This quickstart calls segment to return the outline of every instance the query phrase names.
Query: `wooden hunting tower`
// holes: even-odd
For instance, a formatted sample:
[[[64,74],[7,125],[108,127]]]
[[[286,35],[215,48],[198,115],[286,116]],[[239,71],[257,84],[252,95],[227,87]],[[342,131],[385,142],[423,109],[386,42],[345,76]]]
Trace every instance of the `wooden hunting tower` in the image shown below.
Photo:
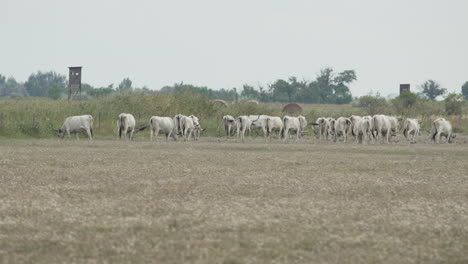
[[[69,67],[69,82],[68,87],[69,85],[69,91],[68,100],[71,100],[78,97],[79,100],[81,100],[81,79],[82,67],[80,66],[78,67]]]
[[[400,84],[400,95],[405,92],[410,92],[410,84]]]

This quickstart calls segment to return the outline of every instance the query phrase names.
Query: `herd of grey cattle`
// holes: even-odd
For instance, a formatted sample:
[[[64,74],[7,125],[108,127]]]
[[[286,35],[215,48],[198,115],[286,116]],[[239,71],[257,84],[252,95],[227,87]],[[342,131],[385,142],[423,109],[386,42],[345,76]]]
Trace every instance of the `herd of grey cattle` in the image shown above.
[[[235,117],[227,115],[222,118],[222,123],[227,136],[236,136],[244,140],[246,131],[250,134],[252,129],[262,129],[265,138],[269,139],[274,132],[279,139],[288,140],[294,132],[296,140],[304,136],[307,126],[311,126],[315,132],[316,138],[320,139],[337,141],[342,139],[345,143],[350,135],[358,143],[373,143],[381,141],[389,143],[392,136],[396,136],[399,130],[401,118],[383,115],[340,117],[335,119],[322,117],[309,124],[304,116],[293,117],[289,116],[280,117],[264,115],[252,115]],[[134,133],[150,127],[150,139],[161,134],[166,135],[166,140],[170,137],[176,140],[179,136],[187,140],[193,139],[197,141],[202,131],[200,119],[193,115],[187,116],[179,114],[174,117],[168,117],[152,116],[149,125],[137,128],[134,116],[131,114],[123,113],[118,116],[117,125],[119,138],[124,137],[132,141]],[[93,117],[89,115],[67,117],[60,130],[56,130],[58,136],[63,139],[65,135],[77,134],[85,131],[91,140],[93,137]],[[452,132],[452,127],[450,122],[442,117],[432,121],[432,127],[429,133],[429,138],[436,143],[440,143],[441,137],[445,137],[448,143],[452,143],[455,136]],[[415,142],[415,138],[421,135],[419,120],[406,118],[403,123],[403,134],[406,139]]]

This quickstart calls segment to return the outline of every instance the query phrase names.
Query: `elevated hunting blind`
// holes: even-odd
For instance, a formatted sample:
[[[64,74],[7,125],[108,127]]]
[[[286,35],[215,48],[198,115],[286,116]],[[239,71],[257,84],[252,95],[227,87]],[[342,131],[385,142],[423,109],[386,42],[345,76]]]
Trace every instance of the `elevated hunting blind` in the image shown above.
[[[400,84],[400,95],[405,92],[410,92],[410,84]]]
[[[69,82],[68,87],[69,85],[69,91],[68,100],[72,100],[76,98],[81,99],[81,81],[82,67],[80,66],[78,67],[68,67],[69,69]]]

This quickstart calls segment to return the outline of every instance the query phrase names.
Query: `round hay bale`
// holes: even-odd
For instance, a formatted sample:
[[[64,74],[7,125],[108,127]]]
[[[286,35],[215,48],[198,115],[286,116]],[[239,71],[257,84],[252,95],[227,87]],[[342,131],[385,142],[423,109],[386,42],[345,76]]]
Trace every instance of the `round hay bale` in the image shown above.
[[[290,103],[286,105],[285,105],[282,110],[283,113],[294,114],[298,114],[302,113],[303,110],[301,106],[295,103]]]
[[[221,105],[227,107],[228,105],[229,104],[225,101],[221,99],[216,99],[211,101],[213,102],[213,103]]]
[[[260,103],[256,100],[248,100],[243,102],[248,103],[250,103],[258,105]]]

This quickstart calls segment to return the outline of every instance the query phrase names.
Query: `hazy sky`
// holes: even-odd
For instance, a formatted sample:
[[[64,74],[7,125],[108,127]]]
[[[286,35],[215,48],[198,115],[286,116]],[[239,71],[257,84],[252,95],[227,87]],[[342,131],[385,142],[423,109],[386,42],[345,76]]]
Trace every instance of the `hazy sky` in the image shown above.
[[[106,86],[111,83],[117,84],[125,77],[130,77],[136,86],[146,86],[156,89],[182,81],[197,85],[205,85],[213,89],[239,87],[246,83],[253,85],[265,85],[277,79],[292,76],[313,80],[321,68],[329,66],[338,70],[355,69],[359,80],[350,87],[353,95],[363,95],[372,91],[386,95],[398,92],[399,83],[412,83],[412,91],[427,78],[435,79],[451,91],[460,91],[462,84],[468,80],[468,0],[394,0],[390,1],[370,0],[303,0],[241,0],[231,1],[217,0],[177,1],[59,0],[6,0],[2,0],[0,22],[1,42],[0,73],[24,82],[32,72],[53,70],[67,75],[67,66],[83,66],[83,81],[96,86]]]

